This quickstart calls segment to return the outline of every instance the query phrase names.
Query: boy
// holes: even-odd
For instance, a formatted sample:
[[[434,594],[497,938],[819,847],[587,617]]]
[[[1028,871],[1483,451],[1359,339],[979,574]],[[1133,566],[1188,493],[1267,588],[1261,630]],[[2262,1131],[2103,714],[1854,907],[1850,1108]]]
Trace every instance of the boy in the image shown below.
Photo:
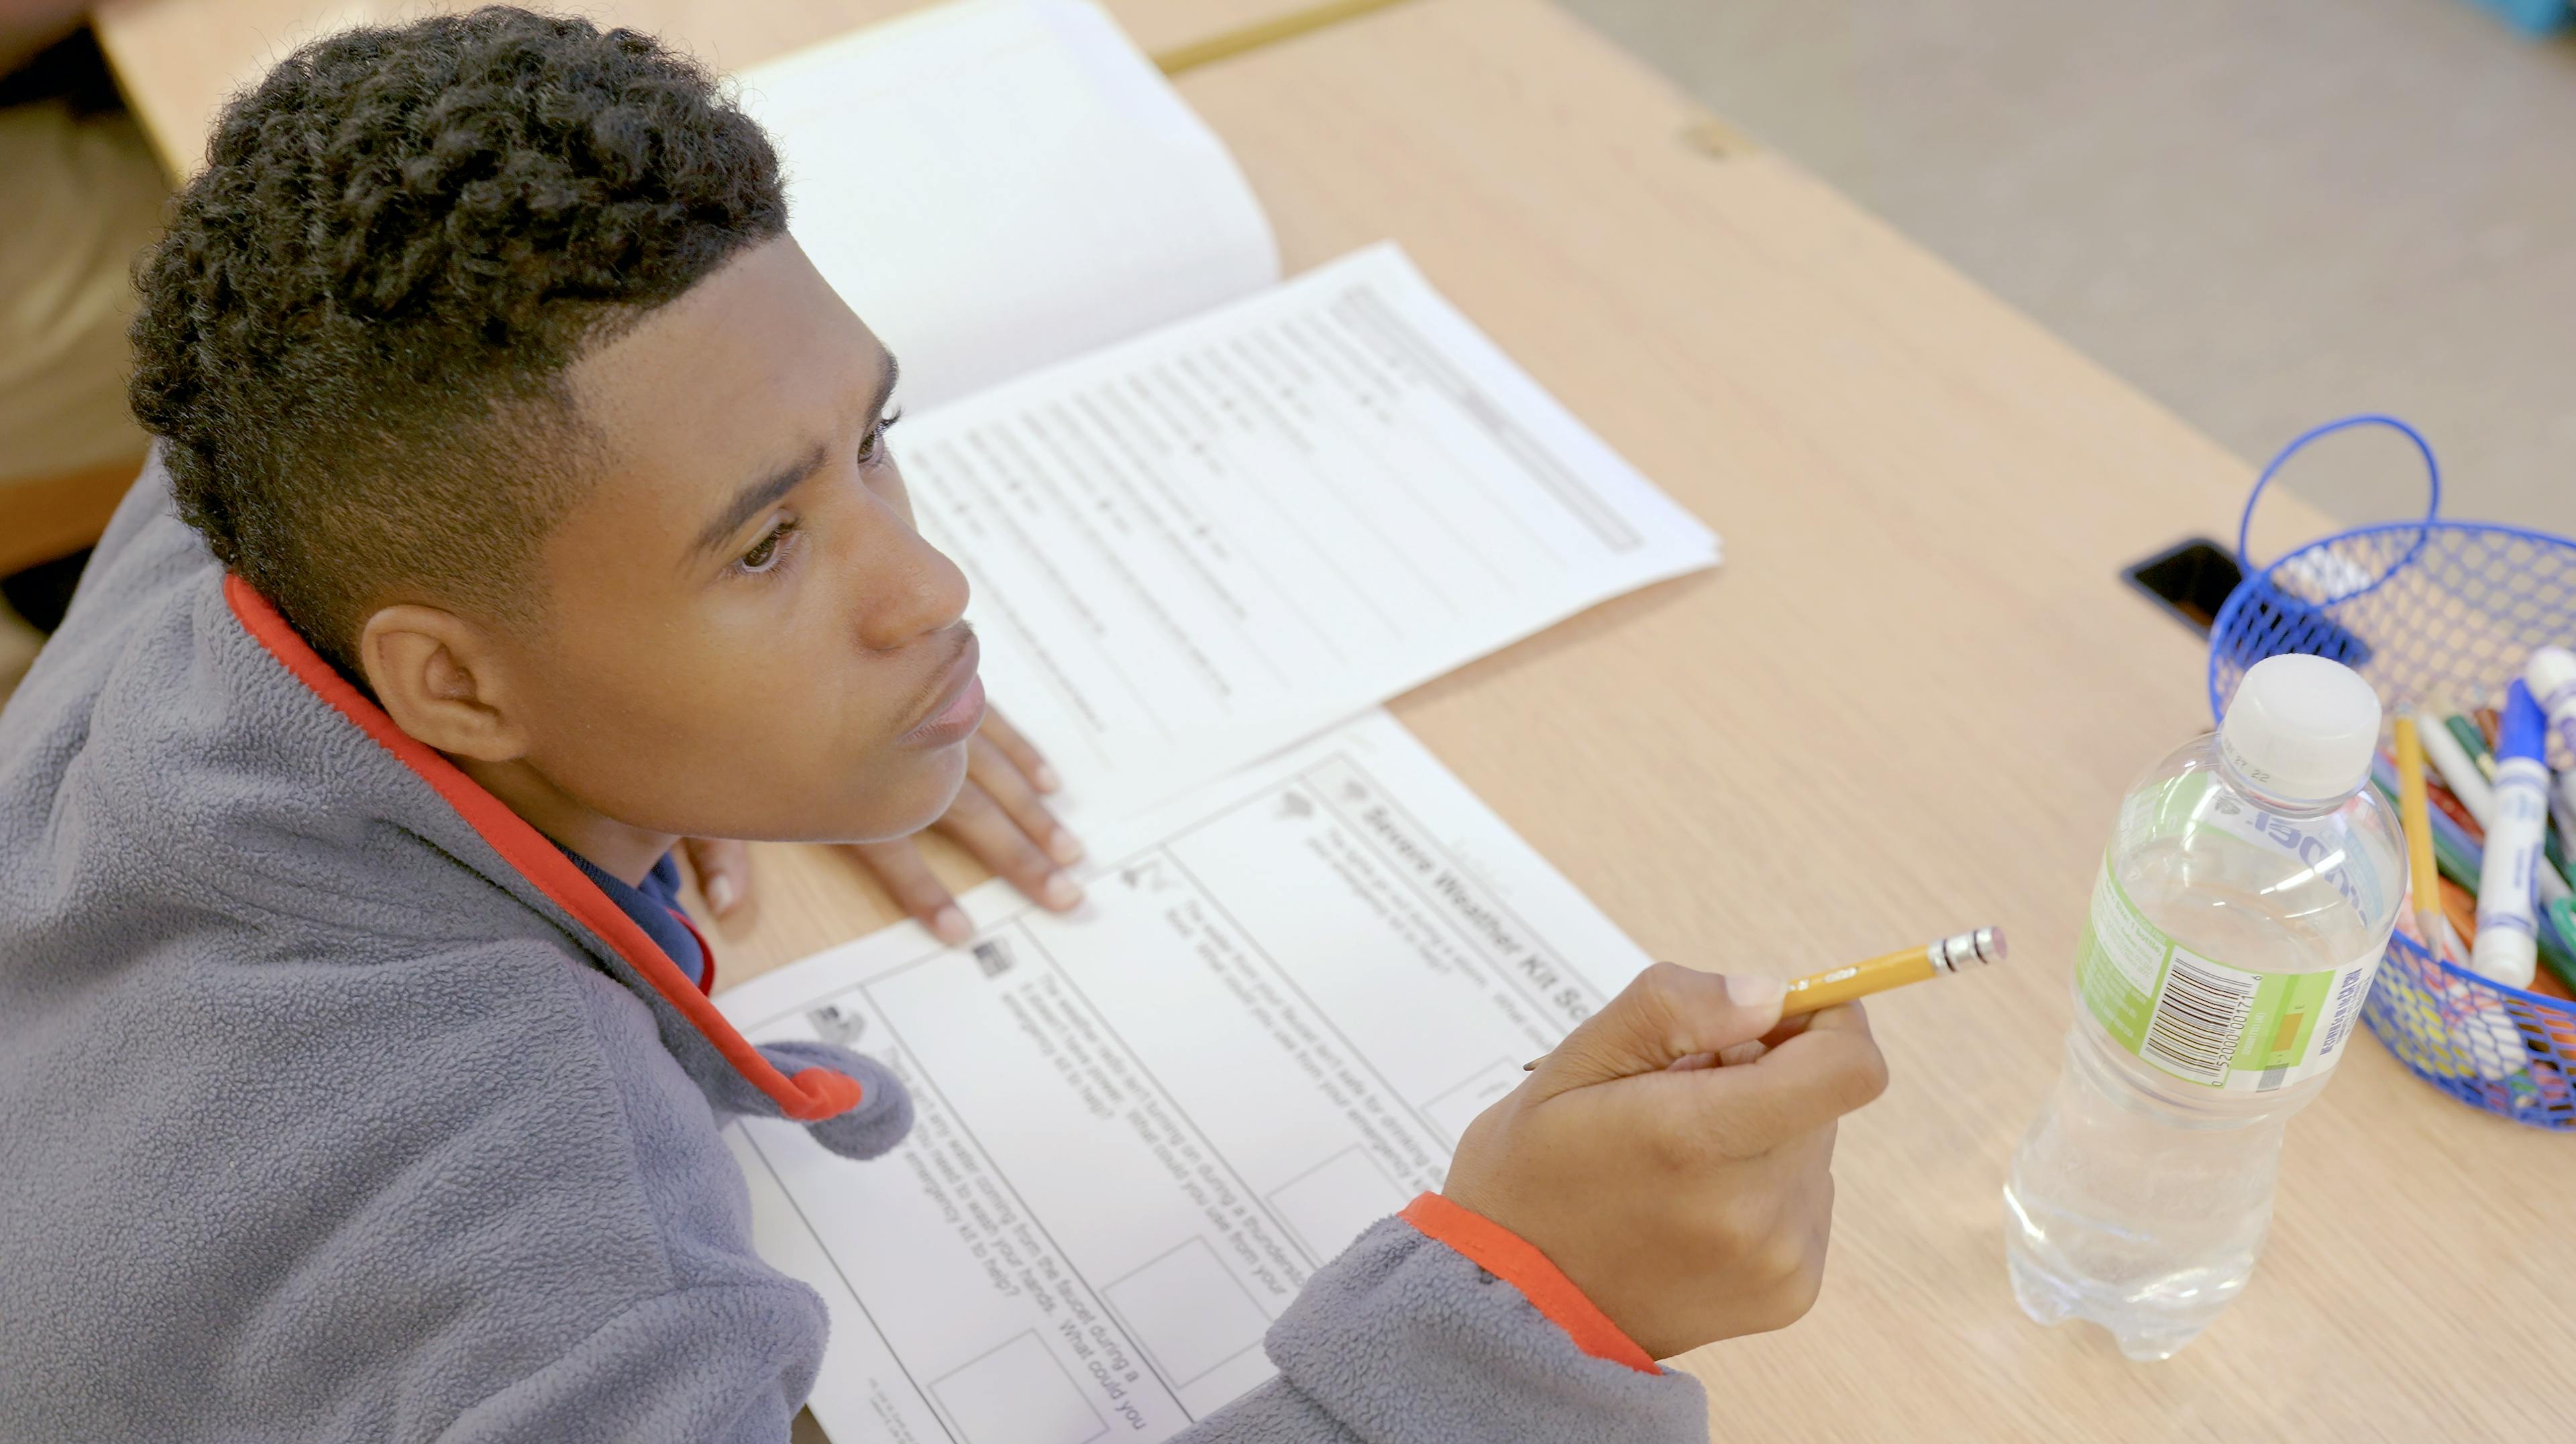
[[[0,727],[0,1438],[781,1440],[815,1373],[826,1323],[818,1298],[752,1255],[744,1188],[717,1136],[727,1115],[786,1116],[855,1158],[897,1143],[910,1109],[883,1068],[828,1045],[749,1046],[706,1001],[713,959],[672,905],[678,839],[745,836],[887,843],[944,817],[1025,886],[1062,902],[1030,754],[989,732],[959,571],[916,535],[886,434],[896,366],[788,239],[775,155],[700,69],[632,33],[498,9],[320,41],[233,103],[143,273],[134,404],[161,452],[106,537],[63,628]],[[1857,1011],[1778,1029],[1780,987],[1658,967],[1577,1032],[1464,1139],[1447,1182],[1321,1270],[1267,1341],[1281,1376],[1192,1431],[1192,1440],[1703,1439],[1699,1386],[1651,1360],[1798,1317],[1816,1293],[1830,1214],[1833,1123],[1885,1083]]]

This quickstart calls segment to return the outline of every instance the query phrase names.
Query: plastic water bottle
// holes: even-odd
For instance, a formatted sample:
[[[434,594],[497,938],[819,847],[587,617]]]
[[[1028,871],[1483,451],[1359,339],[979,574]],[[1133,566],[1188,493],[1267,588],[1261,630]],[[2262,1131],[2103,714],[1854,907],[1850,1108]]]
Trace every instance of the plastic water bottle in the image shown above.
[[[2123,799],[2074,964],[2075,1013],[2062,1079],[2018,1149],[2004,1194],[2010,1279],[2023,1310],[2044,1324],[2084,1318],[2106,1327],[2131,1359],[2166,1359],[2207,1326],[2246,1285],[2266,1236],[2285,1122],[2321,1091],[2349,1041],[2401,904],[2404,844],[2393,809],[2367,784],[2381,720],[2377,697],[2355,672],[2325,658],[2280,655],[2248,670],[2217,732],[2188,743],[2148,771]]]

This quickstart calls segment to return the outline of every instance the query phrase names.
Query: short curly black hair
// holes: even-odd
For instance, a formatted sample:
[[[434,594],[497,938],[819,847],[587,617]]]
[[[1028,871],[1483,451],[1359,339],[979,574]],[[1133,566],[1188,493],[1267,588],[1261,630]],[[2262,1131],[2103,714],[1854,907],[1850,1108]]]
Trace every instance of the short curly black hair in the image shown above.
[[[408,586],[514,627],[543,617],[530,569],[546,534],[587,478],[590,431],[573,407],[563,374],[572,362],[786,226],[786,202],[774,148],[703,67],[640,33],[503,7],[333,35],[300,49],[226,107],[210,140],[206,168],[174,198],[167,234],[139,260],[131,407],[161,439],[180,510],[222,561],[273,601],[305,638],[355,680],[357,636],[371,610]]]

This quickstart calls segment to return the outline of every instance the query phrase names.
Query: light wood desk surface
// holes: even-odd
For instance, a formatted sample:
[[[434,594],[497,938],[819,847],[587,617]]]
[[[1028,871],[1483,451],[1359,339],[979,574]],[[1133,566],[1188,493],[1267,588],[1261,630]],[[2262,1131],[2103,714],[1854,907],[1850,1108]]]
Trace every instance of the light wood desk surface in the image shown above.
[[[1725,536],[1725,568],[1614,604],[1403,700],[1402,719],[1652,953],[1695,963],[1793,973],[1993,919],[2013,929],[2018,955],[2001,970],[1879,999],[1873,1013],[1897,1081],[1841,1134],[1836,1252],[1819,1309],[1790,1331],[1702,1351],[1687,1362],[1710,1387],[1715,1439],[2465,1439],[2564,1434],[2576,1388],[2564,1355],[2576,1269],[2576,1149],[2439,1097],[2365,1039],[2289,1136],[2273,1239],[2253,1286],[2208,1335],[2165,1366],[2130,1365],[2098,1334],[2030,1325],[2003,1278],[2000,1190],[2011,1148],[2056,1075],[2074,943],[2119,792],[2147,764],[2207,723],[2204,644],[2124,589],[2117,568],[2189,532],[2231,533],[2251,469],[1773,154],[1718,160],[1681,140],[1701,117],[1642,67],[1538,0],[1429,0],[1185,79],[1183,90],[1237,152],[1298,266],[1391,233],[1462,308],[1622,452]],[[2304,540],[2330,529],[2313,511],[2285,504],[2256,535]]]
[[[2553,1217],[2576,1191],[2576,1156],[2557,1141],[2469,1111],[2411,1080],[2374,1042],[2356,1042],[2334,1087],[2291,1128],[2272,1242],[2252,1288],[2204,1339],[2164,1366],[2129,1365],[2097,1334],[2029,1325],[2003,1279],[1999,1191],[2011,1147],[2055,1076],[2073,947],[2115,799],[2133,773],[2206,723],[2202,644],[2122,588],[2116,568],[2179,536],[2228,528],[2251,470],[1771,153],[1716,155],[1684,138],[1707,121],[1651,74],[1539,0],[1424,0],[1185,76],[1181,89],[1230,144],[1270,212],[1292,271],[1388,235],[1537,378],[1727,540],[1725,568],[1616,602],[1403,698],[1395,710],[1469,784],[1653,953],[1707,966],[1789,974],[1989,920],[2014,931],[2016,960],[1998,971],[1880,999],[1873,1013],[1896,1083],[1842,1131],[1835,1254],[1821,1305],[1793,1329],[1695,1353],[1717,1439],[2251,1440],[2552,1438],[2571,1399],[2563,1336],[2576,1315],[2551,1280],[2576,1278],[2576,1232]],[[868,929],[888,914],[834,855],[762,848],[758,915],[717,935],[731,981]],[[2326,525],[2286,497],[2256,535],[2302,540]],[[714,32],[748,8],[697,0]]]
[[[305,42],[353,25],[394,22],[428,13],[471,10],[490,0],[106,0],[95,13],[94,26],[131,106],[166,165],[182,176],[198,168],[211,121],[232,91],[255,80],[277,60]],[[537,0],[522,0],[535,8],[575,13],[661,35],[721,69],[736,70],[922,6],[926,0]],[[1160,54],[1303,11],[1316,0],[1101,0],[1144,51]]]
[[[2551,1216],[2576,1190],[2576,1156],[2558,1140],[2471,1112],[2409,1078],[2374,1041],[2357,1041],[2334,1087],[2291,1128],[2273,1237],[2253,1287],[2208,1335],[2164,1366],[2128,1364],[2096,1333],[2030,1325],[2003,1278],[2000,1190],[2011,1148],[2057,1073],[2073,948],[2117,796],[2136,772],[2206,723],[2204,644],[2125,589],[2116,570],[2172,539],[2230,529],[2251,469],[1771,153],[1717,157],[1684,138],[1706,120],[1634,62],[1537,0],[1426,0],[1185,77],[1181,89],[1231,145],[1271,214],[1292,270],[1388,235],[1539,380],[1726,538],[1724,568],[1619,601],[1400,700],[1403,721],[1652,953],[1704,965],[1794,973],[1991,919],[2013,930],[2017,957],[2002,969],[1879,999],[1873,1013],[1897,1081],[1841,1133],[1835,1258],[1817,1311],[1787,1332],[1708,1348],[1684,1361],[1709,1385],[1715,1438],[1899,1440],[2458,1439],[2548,1435],[2573,1394],[2563,1362],[2576,1233]],[[736,972],[836,940],[872,919],[836,859],[771,848],[764,919],[733,945]],[[2256,535],[2303,540],[2329,527],[2287,498]]]

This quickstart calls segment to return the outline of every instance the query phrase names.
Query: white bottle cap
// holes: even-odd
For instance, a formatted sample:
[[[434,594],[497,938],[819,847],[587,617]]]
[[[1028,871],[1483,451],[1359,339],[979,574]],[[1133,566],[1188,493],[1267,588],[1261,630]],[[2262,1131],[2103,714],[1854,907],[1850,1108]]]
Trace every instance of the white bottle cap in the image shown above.
[[[2284,803],[2314,806],[2334,802],[2355,793],[2369,778],[2381,721],[2381,706],[2375,693],[2358,674],[2338,662],[2310,655],[2286,654],[2263,659],[2246,672],[2227,708],[2219,730],[2220,751],[2228,764],[2265,796]]]

